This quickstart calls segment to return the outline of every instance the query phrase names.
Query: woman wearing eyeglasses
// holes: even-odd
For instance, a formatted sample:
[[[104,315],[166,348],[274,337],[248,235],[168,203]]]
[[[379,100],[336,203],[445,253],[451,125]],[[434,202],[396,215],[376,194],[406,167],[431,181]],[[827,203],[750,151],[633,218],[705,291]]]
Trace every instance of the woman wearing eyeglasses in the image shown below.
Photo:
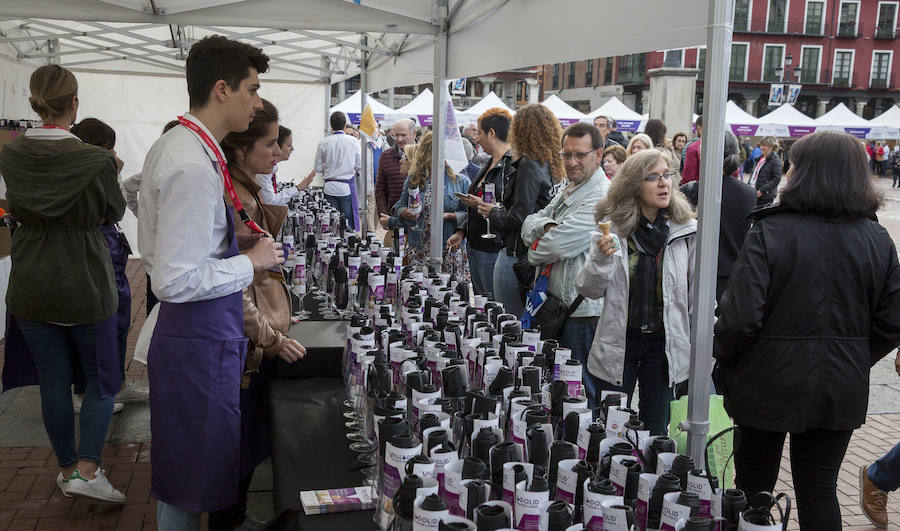
[[[598,237],[576,281],[578,292],[589,298],[605,297],[604,310],[599,322],[587,364],[589,377],[594,378],[595,389],[623,391],[628,394],[630,402],[636,383],[640,382],[640,418],[653,435],[666,434],[669,420],[669,402],[676,398],[676,390],[687,380],[690,361],[690,298],[693,288],[696,229],[695,214],[689,202],[677,187],[680,179],[671,156],[657,149],[648,149],[629,156],[612,181],[606,198],[597,205],[595,215],[597,222],[611,222],[611,234]]]

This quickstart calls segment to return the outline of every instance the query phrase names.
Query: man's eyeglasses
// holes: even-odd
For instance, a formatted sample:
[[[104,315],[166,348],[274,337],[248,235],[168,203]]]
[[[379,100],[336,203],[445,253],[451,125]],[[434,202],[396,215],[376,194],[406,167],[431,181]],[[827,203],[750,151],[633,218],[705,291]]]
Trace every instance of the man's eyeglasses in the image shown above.
[[[565,161],[571,160],[573,158],[579,162],[583,161],[586,157],[596,150],[592,150],[587,152],[570,152],[560,151],[559,154]]]
[[[643,181],[652,183],[657,182],[661,177],[671,182],[678,173],[675,171],[669,171],[664,173],[660,174],[651,173],[643,177]]]

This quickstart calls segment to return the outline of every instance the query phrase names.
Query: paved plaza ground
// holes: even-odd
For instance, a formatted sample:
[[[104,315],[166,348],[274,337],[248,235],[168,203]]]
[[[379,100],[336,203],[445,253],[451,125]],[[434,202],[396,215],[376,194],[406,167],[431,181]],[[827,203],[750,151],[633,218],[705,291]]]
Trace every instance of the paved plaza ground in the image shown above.
[[[41,420],[39,395],[36,386],[12,390],[0,396],[0,531],[45,530],[119,530],[128,531],[155,530],[156,501],[150,498],[150,451],[149,406],[145,404],[127,404],[123,412],[113,417],[103,458],[103,464],[113,485],[128,496],[124,506],[96,502],[82,498],[71,499],[63,496],[54,485],[58,468]],[[839,477],[838,494],[845,528],[857,530],[873,529],[861,512],[858,502],[858,472],[860,465],[869,463],[888,451],[900,438],[900,378],[894,370],[892,353],[872,370],[867,423],[854,433]],[[143,386],[148,386],[146,367],[131,359],[138,333],[145,319],[145,275],[138,260],[130,260],[127,271],[132,287],[132,327],[128,343],[127,378]],[[265,521],[272,516],[272,478],[270,460],[257,469],[251,489],[249,513]],[[891,178],[877,179],[877,185],[885,194],[886,202],[878,217],[900,248],[900,189],[890,189]],[[787,444],[777,491],[793,493]],[[889,501],[891,527],[900,529],[900,492]],[[798,529],[795,511],[789,529]]]

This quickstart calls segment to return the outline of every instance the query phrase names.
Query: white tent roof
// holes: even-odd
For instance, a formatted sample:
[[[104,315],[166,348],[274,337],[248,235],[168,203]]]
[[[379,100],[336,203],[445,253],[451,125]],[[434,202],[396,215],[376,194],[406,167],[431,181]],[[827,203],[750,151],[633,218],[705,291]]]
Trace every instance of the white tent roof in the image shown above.
[[[600,115],[612,117],[616,120],[634,120],[639,121],[644,117],[628,107],[622,102],[617,97],[613,96],[605,103],[587,115],[587,118],[592,119]]]
[[[883,113],[869,121],[873,128],[868,137],[873,139],[880,138],[886,138],[895,139],[900,138],[900,106],[894,105]]]
[[[587,120],[587,115],[572,107],[556,95],[554,93],[544,100],[541,104],[548,108],[555,116],[567,125],[571,123]]]
[[[470,119],[476,119],[489,109],[499,107],[513,114],[516,112],[507,106],[492,90],[484,98],[461,113]]]
[[[329,114],[338,111],[344,112],[346,114],[361,114],[360,106],[361,102],[360,91],[357,91],[341,102],[330,108]],[[367,94],[367,102],[372,108],[373,113],[377,115],[380,114],[386,115],[393,114],[395,111],[389,107],[379,102],[370,95]]]
[[[783,104],[771,112],[757,119],[759,126],[757,133],[758,136],[764,136],[769,135],[783,137],[797,137],[806,135],[815,131],[817,125],[815,120],[804,114],[788,104]]]
[[[726,104],[726,124],[731,125],[754,125],[759,123],[758,119],[743,110],[732,101],[729,100]]]
[[[425,88],[419,95],[406,105],[395,110],[394,112],[399,115],[410,115],[414,116],[423,115],[433,115],[434,103],[432,90]]]
[[[814,120],[818,128],[843,130],[845,128],[867,128],[871,127],[870,122],[854,113],[842,103],[838,103],[834,108]]]

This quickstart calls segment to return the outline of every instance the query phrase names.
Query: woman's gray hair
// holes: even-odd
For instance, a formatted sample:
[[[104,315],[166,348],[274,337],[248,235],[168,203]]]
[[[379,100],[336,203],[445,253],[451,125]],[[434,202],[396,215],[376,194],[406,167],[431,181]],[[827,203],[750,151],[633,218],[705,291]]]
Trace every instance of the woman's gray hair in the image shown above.
[[[774,136],[766,136],[760,139],[760,144],[766,146],[773,147],[778,146],[778,139]]]
[[[741,163],[740,158],[740,146],[737,137],[730,131],[726,130],[724,137],[724,148],[723,171],[723,175],[727,176],[732,174],[737,170]]]

